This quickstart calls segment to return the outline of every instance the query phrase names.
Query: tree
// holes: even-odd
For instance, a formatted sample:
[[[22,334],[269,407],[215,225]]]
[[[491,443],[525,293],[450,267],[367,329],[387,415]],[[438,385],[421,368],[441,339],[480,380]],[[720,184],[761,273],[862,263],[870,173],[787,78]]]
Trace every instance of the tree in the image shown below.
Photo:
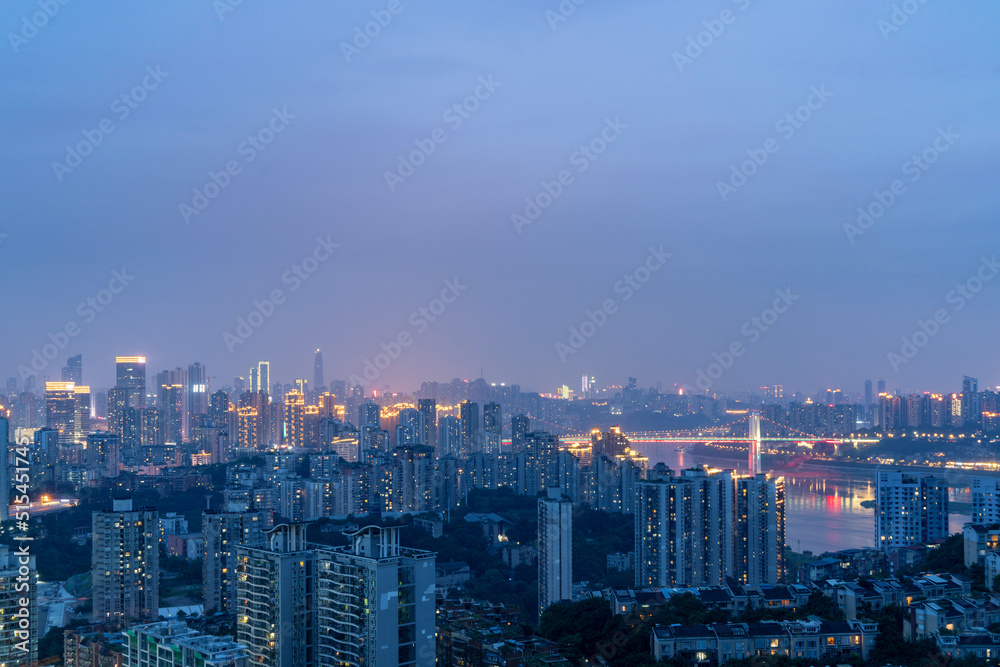
[[[598,643],[609,634],[609,630],[615,626],[615,618],[607,601],[601,598],[595,598],[576,602],[568,602],[551,605],[543,612],[539,625],[539,635],[559,643],[564,655],[572,661],[577,663],[598,653]]]

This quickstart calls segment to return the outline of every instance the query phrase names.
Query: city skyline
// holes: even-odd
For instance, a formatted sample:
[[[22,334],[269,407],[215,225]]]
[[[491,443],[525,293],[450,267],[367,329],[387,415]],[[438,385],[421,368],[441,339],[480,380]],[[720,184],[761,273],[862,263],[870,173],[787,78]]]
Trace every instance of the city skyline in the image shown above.
[[[654,380],[694,386],[699,373],[738,343],[744,351],[715,385],[725,389],[780,383],[805,390],[882,376],[909,387],[942,386],[974,368],[987,385],[1000,383],[991,337],[997,323],[993,220],[999,207],[989,168],[996,152],[997,46],[984,29],[1000,17],[996,5],[978,1],[965,13],[927,3],[900,18],[890,6],[858,4],[773,10],[739,0],[711,8],[635,1],[614,7],[574,5],[573,12],[522,1],[498,7],[412,6],[307,4],[301,13],[255,3],[188,3],[85,14],[67,5],[41,27],[31,24],[37,2],[12,2],[3,11],[11,52],[0,68],[9,84],[13,130],[4,181],[16,196],[0,235],[0,259],[20,284],[6,293],[8,310],[21,315],[0,355],[0,374],[8,377],[69,325],[76,333],[47,373],[54,381],[69,354],[104,360],[127,349],[155,360],[202,361],[220,378],[243,373],[258,358],[311,379],[309,349],[323,348],[326,377],[348,378],[401,336],[411,340],[377,382],[410,388],[426,377],[506,376],[542,391],[585,373],[611,378],[621,368],[643,369]],[[255,38],[264,34],[295,35],[272,42]]]
[[[741,387],[716,387],[713,380],[707,390],[700,386],[668,382],[662,379],[638,379],[638,387],[660,387],[665,393],[676,393],[729,396],[756,394],[766,399],[789,399],[794,396],[813,397],[832,392],[851,400],[867,400],[869,391],[876,397],[881,393],[900,395],[926,393],[961,394],[967,387],[964,381],[972,379],[984,390],[1000,390],[1000,378],[995,385],[961,372],[940,386],[907,387],[894,384],[894,377],[873,376],[845,385],[815,386],[811,388],[792,387],[781,383],[753,384]],[[368,397],[374,391],[381,393],[387,385],[394,394],[412,395],[419,391],[421,385],[429,382],[444,384],[458,380],[469,382],[482,379],[492,386],[517,385],[524,391],[556,396],[563,387],[568,387],[575,397],[582,397],[581,388],[587,387],[596,393],[626,386],[628,380],[635,379],[632,373],[620,372],[608,380],[584,373],[583,384],[578,376],[545,387],[529,387],[513,379],[499,379],[468,376],[424,378],[410,386],[400,387],[378,380],[369,382],[363,375],[353,374],[349,377],[332,377],[322,387],[327,391],[333,382],[345,382],[349,391],[360,385]],[[247,391],[256,391],[255,373],[266,375],[268,388],[276,383],[294,388],[304,379],[310,391],[317,389],[305,371],[274,375],[270,370],[273,365],[268,359],[254,362],[241,374],[217,376],[214,372],[205,375],[206,365],[200,361],[157,365],[154,359],[139,355],[127,359],[142,359],[152,378],[160,372],[154,369],[163,367],[165,373],[182,371],[185,366],[198,369],[210,392],[226,387],[238,393],[242,389],[236,381],[242,380]],[[116,370],[109,370],[103,377],[110,378],[106,385],[84,377],[77,385],[102,389],[114,388],[117,384]],[[43,392],[46,381],[55,382],[41,371],[32,374],[35,392]],[[157,388],[156,380],[150,379],[146,386],[150,395],[155,395]],[[23,379],[11,375],[5,383],[8,388],[11,380],[17,380],[19,391],[24,389]],[[93,368],[100,364],[86,364],[88,377],[96,372]],[[80,365],[82,354],[77,354],[68,359]],[[322,374],[322,357],[319,350],[315,350],[320,365],[318,373]],[[59,366],[58,357],[45,368]],[[352,380],[360,380],[359,385],[352,384]],[[118,360],[122,355],[114,355],[113,359]]]

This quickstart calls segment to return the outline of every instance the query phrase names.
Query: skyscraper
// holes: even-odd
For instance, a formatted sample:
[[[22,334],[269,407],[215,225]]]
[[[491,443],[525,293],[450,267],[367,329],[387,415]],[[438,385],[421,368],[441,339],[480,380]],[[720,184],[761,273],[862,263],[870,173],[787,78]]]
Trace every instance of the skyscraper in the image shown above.
[[[948,536],[948,489],[946,481],[927,474],[896,471],[877,470],[876,477],[875,539],[876,548],[886,551],[891,549],[922,544]]]
[[[74,393],[74,384],[70,382],[46,382],[45,387],[46,415],[46,427],[60,431],[60,444],[69,444],[75,442],[76,399]]]
[[[538,499],[538,585],[539,615],[553,603],[572,600],[572,503],[564,497],[562,489],[557,487],[548,487],[545,496]]]
[[[314,357],[314,367],[313,390],[319,392],[323,392],[325,389],[322,349],[317,348]]]
[[[77,385],[82,385],[82,354],[78,354],[67,359],[67,365],[62,368],[62,380],[66,382],[71,382]]]
[[[158,618],[159,554],[159,517],[156,508],[133,509],[131,499],[113,500],[113,509],[94,512],[92,516],[93,545],[92,550],[93,622],[126,623]]]
[[[192,436],[192,429],[197,415],[206,415],[208,411],[209,393],[209,385],[206,370],[203,364],[197,362],[188,366],[184,379],[184,396],[185,406],[182,425],[182,438],[185,442],[190,440]]]
[[[73,429],[74,437],[73,441],[77,443],[84,442],[87,434],[90,432],[91,402],[90,386],[76,385],[74,388],[74,418]]]
[[[258,393],[267,393],[270,391],[269,362],[265,361],[260,361],[255,368],[251,368],[251,391]]]
[[[874,400],[873,391],[873,385],[871,380],[866,380],[865,383],[864,398],[866,406],[871,406]]]
[[[146,407],[146,358],[139,356],[117,356],[116,361],[116,387],[123,388],[128,391],[129,406],[139,408]]]

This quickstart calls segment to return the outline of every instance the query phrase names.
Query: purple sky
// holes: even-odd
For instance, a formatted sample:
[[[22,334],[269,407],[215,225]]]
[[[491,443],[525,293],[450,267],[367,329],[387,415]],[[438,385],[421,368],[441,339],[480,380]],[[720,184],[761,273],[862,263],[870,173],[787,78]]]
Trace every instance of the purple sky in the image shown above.
[[[244,2],[219,16],[226,2],[97,3],[10,0],[0,9],[4,131],[2,180],[7,212],[0,224],[5,316],[0,375],[11,376],[69,323],[80,330],[39,375],[56,379],[67,355],[83,352],[86,383],[111,385],[115,354],[146,354],[151,372],[201,360],[220,387],[261,359],[270,359],[273,379],[312,378],[312,349],[323,346],[327,379],[348,379],[399,335],[410,342],[374,382],[407,391],[426,379],[484,376],[544,392],[591,373],[603,385],[636,376],[641,384],[690,385],[735,343],[742,352],[711,386],[725,391],[779,383],[789,391],[837,387],[860,393],[864,380],[885,377],[891,390],[959,390],[962,374],[978,375],[981,386],[1000,384],[996,347],[1000,280],[988,280],[970,300],[948,292],[976,277],[983,259],[1000,252],[1000,115],[1000,6],[991,2],[917,4],[912,16],[888,2],[766,3],[746,0],[704,3],[584,2],[562,22],[557,0],[493,2]],[[277,288],[284,300],[244,342],[224,338]],[[135,278],[92,321],[86,306],[122,268]],[[317,237],[339,245],[297,288],[293,267],[318,249]],[[183,210],[228,163],[227,184],[196,214]],[[765,332],[754,325],[786,288],[797,297]],[[465,289],[431,322],[421,314],[455,280]],[[876,190],[895,200],[866,229],[854,228],[860,206],[879,212]],[[942,324],[913,351],[902,343],[938,312]],[[604,324],[578,340],[570,330],[607,305]],[[396,171],[418,142],[434,150],[413,170]],[[349,48],[359,30],[380,17],[376,37]],[[650,246],[672,255],[644,274]],[[66,149],[82,143],[93,150],[76,165]],[[530,224],[511,216],[533,214],[526,197],[546,206]],[[627,299],[626,275],[649,279]]]

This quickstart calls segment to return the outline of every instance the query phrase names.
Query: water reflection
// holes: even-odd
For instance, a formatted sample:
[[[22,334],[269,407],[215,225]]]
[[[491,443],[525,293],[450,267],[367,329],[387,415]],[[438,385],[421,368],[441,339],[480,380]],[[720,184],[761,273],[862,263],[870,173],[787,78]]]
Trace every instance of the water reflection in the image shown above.
[[[872,547],[875,543],[873,509],[864,507],[860,503],[875,500],[874,471],[842,469],[833,470],[808,465],[793,471],[775,471],[785,477],[786,499],[786,543],[795,551],[809,550],[816,554],[852,548]],[[636,443],[632,446],[649,459],[651,466],[661,461],[676,471],[699,465],[745,471],[746,460],[729,457],[706,456],[688,451],[678,453],[672,443]],[[968,485],[950,488],[949,498],[951,502],[971,504],[971,493]],[[953,513],[949,518],[950,533],[961,532],[963,524],[970,519],[969,515]]]

